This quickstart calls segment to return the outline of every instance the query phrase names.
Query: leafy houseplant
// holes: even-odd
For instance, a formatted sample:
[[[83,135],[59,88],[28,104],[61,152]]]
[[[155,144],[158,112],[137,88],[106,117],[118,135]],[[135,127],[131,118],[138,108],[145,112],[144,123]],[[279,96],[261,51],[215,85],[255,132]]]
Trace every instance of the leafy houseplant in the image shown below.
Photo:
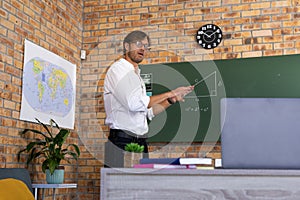
[[[142,145],[140,145],[136,143],[130,143],[125,146],[125,151],[136,153],[142,153],[144,150],[144,146]]]
[[[25,133],[30,132],[43,136],[43,139],[36,138],[35,140],[31,142],[23,149],[18,152],[18,160],[20,160],[20,156],[22,152],[26,152],[29,154],[27,160],[27,164],[38,158],[44,158],[42,165],[42,170],[45,174],[47,168],[52,176],[55,170],[59,167],[61,161],[65,159],[68,163],[70,158],[77,160],[80,155],[79,147],[75,144],[68,144],[65,148],[63,146],[66,140],[70,133],[70,131],[64,128],[60,128],[56,122],[52,119],[50,119],[50,129],[43,123],[40,120],[36,119],[39,124],[44,128],[46,132],[42,132],[38,130],[34,129],[26,129],[21,132],[21,135],[27,134]],[[57,130],[56,135],[53,131]]]

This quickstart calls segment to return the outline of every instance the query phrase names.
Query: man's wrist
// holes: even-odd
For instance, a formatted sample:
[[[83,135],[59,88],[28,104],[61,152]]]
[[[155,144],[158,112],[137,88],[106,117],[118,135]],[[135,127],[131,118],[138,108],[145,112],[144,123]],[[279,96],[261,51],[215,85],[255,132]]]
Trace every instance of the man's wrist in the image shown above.
[[[174,97],[174,95],[172,91],[170,91],[166,93],[168,95],[165,97],[170,98]]]
[[[177,101],[173,101],[171,98],[167,98],[168,103],[171,105],[175,104],[176,102]]]

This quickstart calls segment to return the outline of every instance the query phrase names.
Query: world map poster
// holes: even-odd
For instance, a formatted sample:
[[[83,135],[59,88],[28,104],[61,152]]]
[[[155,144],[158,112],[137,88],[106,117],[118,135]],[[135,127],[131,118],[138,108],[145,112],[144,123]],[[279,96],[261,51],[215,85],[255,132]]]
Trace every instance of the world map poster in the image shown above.
[[[25,39],[25,41],[23,75],[22,92],[22,99],[20,117],[21,120],[36,122],[36,118],[45,124],[49,124],[51,118],[61,127],[72,129],[74,128],[75,112],[76,76],[76,65],[41,47]]]

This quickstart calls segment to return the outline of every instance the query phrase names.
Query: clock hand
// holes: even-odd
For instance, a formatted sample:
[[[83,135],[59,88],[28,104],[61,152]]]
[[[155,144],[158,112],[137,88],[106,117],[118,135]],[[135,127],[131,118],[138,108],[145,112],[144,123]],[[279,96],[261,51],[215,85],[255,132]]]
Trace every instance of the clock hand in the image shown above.
[[[204,32],[202,31],[198,32],[201,34],[203,34],[210,38],[210,36]]]
[[[210,37],[215,34],[215,33],[219,31],[219,29],[213,32],[213,33],[208,36],[209,37]]]

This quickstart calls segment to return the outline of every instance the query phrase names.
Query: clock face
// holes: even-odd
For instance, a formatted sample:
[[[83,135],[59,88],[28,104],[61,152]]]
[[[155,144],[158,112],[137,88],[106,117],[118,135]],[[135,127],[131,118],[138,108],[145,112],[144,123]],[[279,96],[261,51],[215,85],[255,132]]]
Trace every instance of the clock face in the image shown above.
[[[212,24],[206,24],[199,28],[199,29],[197,32],[196,39],[199,45],[204,48],[207,49],[212,49],[216,47],[221,43],[222,39],[222,32],[220,28],[216,25]]]

